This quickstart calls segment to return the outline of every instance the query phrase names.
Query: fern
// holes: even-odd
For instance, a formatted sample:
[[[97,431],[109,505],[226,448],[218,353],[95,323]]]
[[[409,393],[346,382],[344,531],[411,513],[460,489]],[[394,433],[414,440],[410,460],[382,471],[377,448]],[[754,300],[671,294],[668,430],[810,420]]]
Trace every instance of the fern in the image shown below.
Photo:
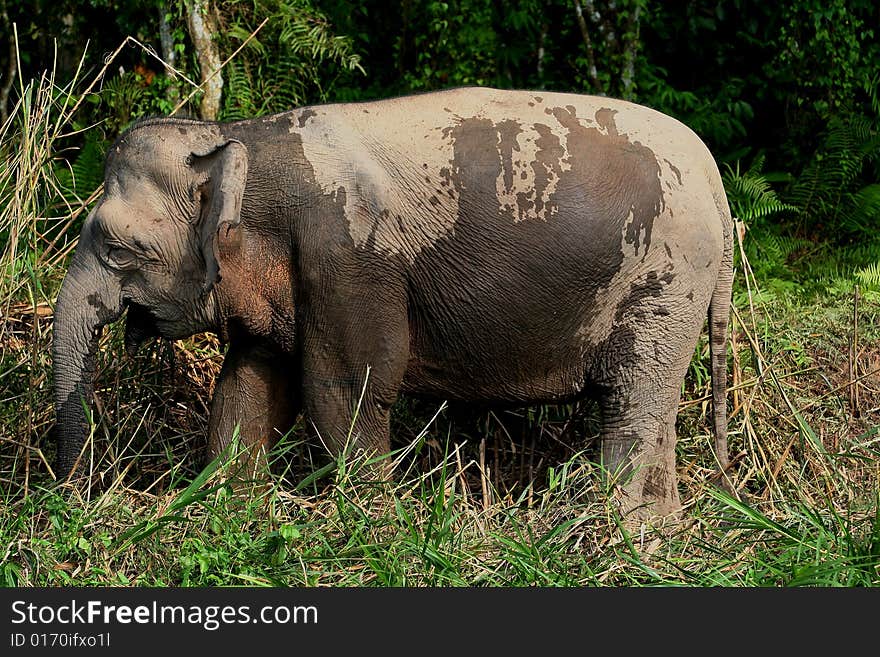
[[[134,117],[138,116],[137,110],[145,95],[145,88],[138,83],[135,74],[129,72],[114,76],[105,82],[100,93],[101,103],[107,110],[107,118],[105,122],[105,127],[111,134],[118,134]]]
[[[254,97],[252,83],[242,64],[232,61],[227,67],[226,72],[227,76],[226,85],[226,99],[224,116],[225,120],[239,120],[259,115],[258,109],[254,102]]]
[[[880,216],[880,182],[870,180],[867,164],[880,160],[880,115],[876,117],[852,116],[846,120],[836,119],[830,121],[821,146],[802,173],[791,186],[787,195],[788,200],[799,208],[802,218],[809,223],[808,228],[830,229],[851,240],[868,238],[873,239]]]
[[[742,221],[749,227],[772,215],[784,212],[796,212],[797,208],[793,205],[782,202],[778,197],[769,180],[761,172],[764,160],[763,156],[757,156],[748,171],[742,172],[738,161],[735,168],[726,165],[727,170],[723,176],[723,181],[733,216]]]
[[[744,246],[753,268],[770,277],[797,277],[803,287],[824,284],[840,287],[856,282],[866,288],[876,289],[880,280],[880,241],[877,236],[880,225],[880,184],[876,163],[880,162],[880,103],[876,84],[880,80],[878,75],[869,91],[875,116],[852,114],[830,120],[820,140],[820,145],[808,163],[779,196],[760,172],[762,162],[758,159],[747,172],[729,168],[724,177],[733,212],[750,228]],[[785,226],[767,221],[779,213],[785,213],[780,217]],[[782,238],[783,234],[798,234],[798,238]]]
[[[224,34],[230,42],[230,50],[247,40],[261,21],[267,17],[271,19],[238,56],[236,66],[229,71],[227,88],[224,97],[223,119],[237,119],[286,110],[313,100],[326,101],[326,88],[322,81],[333,80],[332,69],[364,72],[358,55],[354,53],[351,39],[334,34],[326,17],[309,0],[239,0],[226,3],[223,10],[229,24]]]
[[[99,187],[103,180],[103,166],[107,145],[99,131],[91,130],[86,133],[86,139],[72,163],[69,156],[56,168],[55,176],[58,183],[58,189],[64,201],[70,205],[79,205],[93,192]]]
[[[757,156],[747,170],[743,171],[738,161],[734,168],[728,165],[722,177],[732,215],[744,223],[747,229],[743,244],[744,252],[756,275],[768,281],[772,280],[778,283],[777,287],[788,285],[793,276],[790,265],[795,256],[809,247],[809,242],[781,233],[779,223],[772,223],[770,219],[783,213],[794,214],[798,209],[780,200],[769,179],[762,171],[764,160],[763,156]]]
[[[858,140],[858,152],[862,159],[863,170],[868,170],[867,163],[875,163],[873,174],[875,180],[844,196],[846,202],[841,213],[843,226],[848,230],[864,238],[859,248],[864,253],[859,253],[862,262],[870,258],[871,262],[856,269],[854,273],[855,280],[864,287],[876,291],[880,291],[880,242],[877,237],[880,224],[880,184],[877,180],[880,176],[876,165],[880,160],[880,74],[877,74],[865,88],[869,95],[874,116],[872,122],[867,119],[853,122],[852,129]],[[863,179],[871,175],[862,171]]]
[[[358,55],[352,53],[350,40],[346,37],[333,35],[326,19],[322,15],[303,13],[295,10],[289,5],[282,5],[282,11],[289,19],[282,30],[279,39],[280,43],[287,46],[296,54],[310,54],[311,59],[319,63],[328,60],[337,62],[349,70],[363,70],[360,65],[360,59]]]
[[[880,262],[875,262],[855,271],[854,276],[857,282],[864,288],[876,291],[880,291]]]
[[[872,183],[861,188],[854,193],[845,194],[843,198],[844,202],[839,210],[841,225],[846,231],[863,235],[871,235],[876,234],[880,220],[880,183]]]

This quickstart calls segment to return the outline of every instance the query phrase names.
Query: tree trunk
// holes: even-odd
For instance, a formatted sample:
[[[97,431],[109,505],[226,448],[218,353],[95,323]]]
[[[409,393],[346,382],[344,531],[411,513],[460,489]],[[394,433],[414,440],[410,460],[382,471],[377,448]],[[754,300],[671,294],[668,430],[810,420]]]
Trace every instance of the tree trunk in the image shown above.
[[[10,93],[17,73],[17,65],[15,35],[8,14],[5,0],[0,1],[0,18],[2,18],[2,26],[7,35],[8,43],[8,53],[7,70],[3,76],[2,87],[0,90],[0,124],[5,123],[9,116],[9,109],[8,105]]]
[[[543,83],[544,69],[544,62],[546,51],[545,47],[546,39],[549,27],[547,23],[542,23],[539,35],[539,45],[537,55],[537,73],[539,78]]]
[[[599,81],[594,52],[591,40],[581,4],[579,0],[574,0],[574,4],[576,13],[577,20],[585,46],[588,63],[588,73],[592,86],[593,93],[601,93],[601,89]]]
[[[223,80],[220,70],[221,62],[215,39],[218,30],[214,18],[213,8],[210,0],[187,0],[186,6],[189,31],[196,51],[204,94],[201,102],[200,115],[203,120],[216,120],[219,113],[222,94]]]
[[[640,46],[640,15],[641,7],[637,3],[635,7],[630,13],[626,32],[624,36],[623,68],[621,77],[622,79],[622,95],[625,100],[634,100],[634,69],[635,59]]]
[[[168,20],[168,11],[166,3],[162,2],[159,7],[159,27],[162,56],[163,62],[172,69],[175,69],[176,59],[176,54],[172,37],[170,24]],[[166,97],[170,103],[176,104],[179,99],[179,90],[177,84],[173,83],[166,88]],[[176,80],[176,77],[172,76],[172,80]],[[166,74],[171,73],[167,69]]]

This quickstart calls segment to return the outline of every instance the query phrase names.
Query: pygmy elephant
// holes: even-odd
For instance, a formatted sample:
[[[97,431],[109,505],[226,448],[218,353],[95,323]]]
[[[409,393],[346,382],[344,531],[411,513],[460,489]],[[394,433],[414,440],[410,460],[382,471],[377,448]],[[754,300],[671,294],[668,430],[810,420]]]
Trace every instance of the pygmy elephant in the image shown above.
[[[55,400],[59,427],[58,463],[61,476],[80,471],[87,426],[83,402],[91,398],[96,343],[100,328],[127,313],[126,342],[132,348],[151,335],[173,339],[215,331],[228,348],[211,405],[209,455],[221,454],[238,424],[241,438],[256,456],[301,413],[331,451],[340,453],[351,435],[358,449],[389,453],[389,412],[400,392],[454,401],[509,405],[569,402],[590,396],[600,404],[602,463],[618,484],[624,509],[654,516],[680,508],[675,469],[675,423],[681,385],[708,312],[715,430],[718,464],[726,466],[726,336],[732,280],[732,221],[716,164],[703,142],[683,124],[656,111],[620,100],[571,94],[463,88],[381,101],[313,106],[251,120],[223,124],[171,118],[140,121],[121,136],[107,155],[104,194],[88,217],[58,298],[54,331]]]

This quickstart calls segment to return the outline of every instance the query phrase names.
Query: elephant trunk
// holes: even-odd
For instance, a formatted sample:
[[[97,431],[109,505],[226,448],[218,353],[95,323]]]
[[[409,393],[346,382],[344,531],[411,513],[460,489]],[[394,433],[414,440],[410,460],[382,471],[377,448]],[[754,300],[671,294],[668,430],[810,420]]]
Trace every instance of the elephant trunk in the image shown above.
[[[77,474],[85,474],[85,459],[80,457],[90,428],[85,411],[92,401],[96,351],[102,327],[119,318],[123,310],[120,282],[97,259],[90,251],[81,245],[74,256],[56,302],[53,336],[54,391],[58,438],[57,453],[58,478],[67,478],[76,467]]]

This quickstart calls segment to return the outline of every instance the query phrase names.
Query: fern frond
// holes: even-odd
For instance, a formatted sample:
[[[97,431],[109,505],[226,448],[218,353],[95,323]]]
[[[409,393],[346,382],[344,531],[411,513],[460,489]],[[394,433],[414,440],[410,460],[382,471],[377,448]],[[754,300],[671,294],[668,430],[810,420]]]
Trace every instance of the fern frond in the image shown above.
[[[871,80],[867,82],[865,89],[869,95],[873,112],[876,117],[880,117],[880,73],[877,73]]]
[[[363,71],[351,38],[334,35],[330,22],[311,0],[230,0],[223,8],[230,24],[225,33],[227,38],[238,43],[248,38],[257,24],[267,17],[271,19],[260,32],[258,38],[252,39],[236,59],[237,67],[230,70],[223,119],[235,119],[286,110],[317,98],[323,100],[325,96],[321,81],[330,78],[327,69],[331,65],[343,70]]]
[[[840,219],[842,227],[851,232],[869,234],[875,233],[880,225],[880,183],[873,183],[862,188],[853,194],[846,194],[840,213]]]
[[[855,271],[854,276],[856,280],[862,287],[874,290],[880,290],[880,262],[875,262]]]
[[[248,118],[258,115],[253,98],[253,82],[248,75],[244,65],[231,61],[227,67],[227,78],[226,91],[224,95],[224,115],[227,120],[236,120]]]
[[[863,116],[849,116],[847,122],[836,118],[829,122],[822,144],[810,163],[790,187],[787,196],[790,202],[797,206],[804,216],[817,223],[843,228],[851,233],[872,230],[871,224],[876,224],[876,216],[871,200],[872,196],[871,185],[866,186],[864,193],[860,191],[852,192],[853,187],[864,183],[865,163],[880,159],[880,133],[875,119]]]
[[[755,159],[749,169],[742,173],[738,162],[735,169],[728,165],[727,169],[722,178],[733,215],[750,226],[772,215],[784,212],[796,212],[795,206],[781,202],[771,184],[761,172],[764,159],[760,157]]]
[[[72,205],[80,205],[102,183],[104,169],[103,165],[107,145],[96,129],[86,132],[86,139],[75,159],[69,165],[57,167],[55,175],[58,182],[58,190],[65,201]],[[64,162],[70,161],[69,156]]]
[[[226,33],[228,37],[246,44],[245,48],[255,51],[261,57],[265,57],[267,53],[267,49],[260,38],[259,33],[255,35],[243,26],[238,23],[229,27]]]

